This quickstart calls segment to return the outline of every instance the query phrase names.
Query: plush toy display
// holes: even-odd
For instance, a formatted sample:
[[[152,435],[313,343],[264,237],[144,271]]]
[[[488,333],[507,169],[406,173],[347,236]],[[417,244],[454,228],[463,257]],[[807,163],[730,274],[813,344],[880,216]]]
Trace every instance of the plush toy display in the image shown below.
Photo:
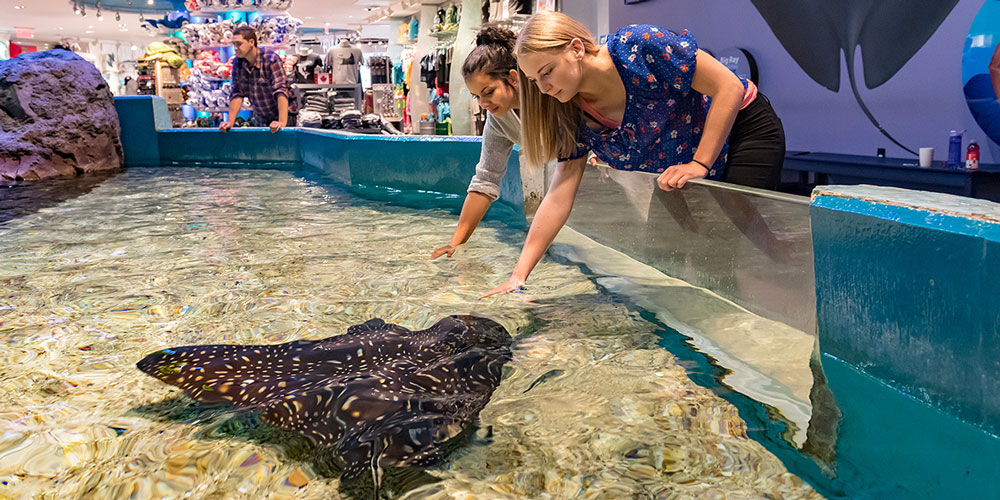
[[[199,110],[223,110],[228,109],[228,100],[232,85],[229,80],[232,70],[230,62],[224,63],[220,61],[217,54],[211,51],[201,51],[193,64],[192,76],[188,81],[188,97],[187,104]],[[249,109],[249,103],[245,100],[244,107]]]
[[[296,33],[297,29],[302,25],[302,20],[288,16],[279,16],[277,17],[263,17],[256,20],[249,25],[257,31],[260,44],[264,46],[270,45],[291,46],[297,44],[298,40]]]
[[[231,62],[224,63],[220,61],[218,54],[212,51],[201,51],[193,63],[193,67],[199,74],[211,79],[225,80],[230,78],[232,69]]]
[[[223,111],[228,110],[229,104],[229,98],[232,88],[232,83],[228,81],[219,85],[219,82],[208,79],[201,76],[193,76],[188,82],[188,99],[185,103],[200,111]],[[252,109],[249,100],[244,99],[242,109]]]
[[[296,33],[298,28],[302,23],[299,19],[288,16],[278,16],[276,17],[261,17],[249,24],[257,32],[259,45],[265,47],[274,45],[289,46],[296,44],[298,40]],[[232,43],[234,30],[246,23],[236,24],[229,20],[217,22],[200,24],[188,24],[183,27],[185,39],[195,49],[224,46]]]
[[[195,12],[215,12],[233,10],[254,10],[278,12],[287,11],[291,6],[291,0],[186,0],[185,5],[188,11]]]

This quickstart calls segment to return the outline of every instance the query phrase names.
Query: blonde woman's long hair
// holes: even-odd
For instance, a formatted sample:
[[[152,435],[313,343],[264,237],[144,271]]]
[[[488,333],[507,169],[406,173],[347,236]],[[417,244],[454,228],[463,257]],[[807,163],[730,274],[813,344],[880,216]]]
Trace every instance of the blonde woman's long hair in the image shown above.
[[[577,150],[576,134],[582,119],[582,112],[574,102],[564,103],[540,91],[536,84],[530,82],[522,71],[518,69],[519,78],[520,108],[522,124],[522,145],[529,164],[540,166],[555,158],[572,156]],[[600,49],[593,41],[593,36],[585,26],[563,13],[548,11],[540,11],[529,18],[518,36],[514,50],[517,55],[563,49],[575,39],[581,39],[587,54],[596,55]]]

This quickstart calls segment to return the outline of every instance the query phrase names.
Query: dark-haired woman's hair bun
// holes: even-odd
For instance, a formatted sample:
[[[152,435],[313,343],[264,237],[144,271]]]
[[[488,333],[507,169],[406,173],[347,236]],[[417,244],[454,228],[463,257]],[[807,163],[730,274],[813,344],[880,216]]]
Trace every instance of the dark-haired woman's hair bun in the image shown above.
[[[496,79],[503,79],[506,83],[506,78],[510,71],[516,68],[516,60],[513,53],[516,36],[511,30],[493,25],[486,25],[478,33],[476,39],[477,46],[470,52],[462,66],[462,73],[464,78],[469,78],[472,74],[480,72]]]
[[[512,31],[506,28],[491,25],[487,25],[480,30],[476,37],[476,46],[489,45],[498,45],[507,50],[512,51],[516,40],[516,34]]]

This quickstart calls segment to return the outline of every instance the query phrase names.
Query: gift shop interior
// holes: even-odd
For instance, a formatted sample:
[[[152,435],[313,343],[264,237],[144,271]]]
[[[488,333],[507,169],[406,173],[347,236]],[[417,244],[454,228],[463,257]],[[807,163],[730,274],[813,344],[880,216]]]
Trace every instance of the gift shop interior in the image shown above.
[[[15,15],[16,26],[0,29],[0,58],[16,57],[22,53],[61,48],[75,52],[99,68],[113,95],[159,95],[165,100],[174,127],[197,128],[217,127],[228,119],[234,88],[234,32],[243,25],[254,29],[259,50],[277,54],[294,104],[290,103],[298,127],[337,129],[374,134],[480,135],[487,116],[465,86],[459,63],[475,45],[476,34],[484,23],[496,23],[515,30],[537,9],[562,10],[559,0],[91,0],[48,0],[32,3],[21,0],[4,0]],[[233,126],[253,126],[253,98],[244,99]]]

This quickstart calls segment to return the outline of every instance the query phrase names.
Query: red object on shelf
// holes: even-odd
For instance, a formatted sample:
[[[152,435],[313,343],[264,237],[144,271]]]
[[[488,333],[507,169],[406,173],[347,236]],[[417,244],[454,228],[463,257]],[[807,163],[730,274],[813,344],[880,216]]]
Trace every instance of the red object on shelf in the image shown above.
[[[314,78],[315,84],[332,84],[332,73],[324,72],[316,72]]]
[[[971,141],[967,148],[966,163],[966,170],[975,171],[979,170],[980,154],[980,147],[976,141]]]
[[[10,57],[14,58],[24,53],[29,53],[37,51],[37,46],[25,45],[14,43],[10,43]]]

